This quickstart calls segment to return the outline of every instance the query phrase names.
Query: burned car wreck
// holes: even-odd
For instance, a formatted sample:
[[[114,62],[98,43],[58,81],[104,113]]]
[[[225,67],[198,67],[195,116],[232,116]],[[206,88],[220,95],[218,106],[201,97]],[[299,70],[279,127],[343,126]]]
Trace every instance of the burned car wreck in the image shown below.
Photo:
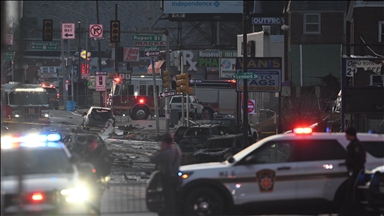
[[[231,134],[223,136],[214,137],[207,140],[202,148],[196,151],[193,155],[196,159],[197,162],[218,162],[223,161],[231,157],[235,154],[242,150],[250,145],[252,145],[255,141],[252,136],[248,136],[248,146],[244,145],[243,134]]]

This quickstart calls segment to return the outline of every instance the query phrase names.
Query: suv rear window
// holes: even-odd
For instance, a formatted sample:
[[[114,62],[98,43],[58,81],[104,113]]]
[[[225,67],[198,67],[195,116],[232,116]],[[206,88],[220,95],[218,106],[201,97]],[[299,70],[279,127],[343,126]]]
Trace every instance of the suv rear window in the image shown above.
[[[384,158],[384,142],[361,142],[364,147],[366,151],[367,152],[373,156],[379,158]]]
[[[208,136],[209,134],[208,128],[191,128],[187,130],[184,136]]]
[[[171,104],[172,103],[182,103],[182,97],[174,97],[173,96]],[[186,102],[186,97],[184,97],[184,102]]]
[[[97,120],[107,120],[112,117],[112,113],[111,110],[101,109],[94,109],[96,108],[92,109],[91,116],[95,118]]]
[[[54,88],[45,88],[45,90],[46,90],[48,94],[57,94],[57,90]]]

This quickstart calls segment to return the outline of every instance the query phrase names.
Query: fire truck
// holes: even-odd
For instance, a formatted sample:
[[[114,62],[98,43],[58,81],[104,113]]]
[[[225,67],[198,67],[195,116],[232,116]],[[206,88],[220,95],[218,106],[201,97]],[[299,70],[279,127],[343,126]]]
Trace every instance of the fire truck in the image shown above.
[[[42,88],[40,84],[22,84],[18,82],[11,82],[2,85],[2,106],[3,124],[4,124],[10,127],[15,126],[19,127],[23,126],[30,127],[44,127],[50,125],[49,110],[48,98],[48,94],[44,88]]]
[[[136,120],[140,120],[147,119],[151,115],[155,115],[153,80],[151,76],[132,76],[130,83],[127,83],[119,77],[115,77],[108,98],[107,106],[111,108],[114,114],[119,115],[125,114],[130,115],[131,119]],[[157,94],[158,100],[159,115],[164,115],[165,111],[163,108],[164,106],[164,100],[160,100],[160,98]],[[160,93],[162,90],[162,81],[160,78],[156,78],[157,93]]]
[[[199,100],[204,107],[203,112],[203,119],[207,120],[213,118],[214,114],[223,115],[236,115],[236,100],[237,96],[236,89],[236,80],[204,80],[200,83],[196,83],[194,90],[195,95]],[[190,84],[191,87],[195,84]]]
[[[145,76],[132,76],[130,84],[125,84],[119,77],[115,78],[108,99],[108,106],[113,110],[114,114],[129,114],[133,120],[147,119],[149,115],[154,114],[153,82],[151,77]],[[225,80],[207,81],[203,81],[189,86],[195,86],[195,95],[204,107],[203,114],[203,119],[213,119],[214,114],[225,115],[234,115],[236,112],[236,92],[235,87],[237,83],[233,80]],[[165,112],[164,106],[166,101],[159,98],[159,114],[164,116]],[[162,81],[160,78],[156,78],[156,83],[159,94],[162,90]]]

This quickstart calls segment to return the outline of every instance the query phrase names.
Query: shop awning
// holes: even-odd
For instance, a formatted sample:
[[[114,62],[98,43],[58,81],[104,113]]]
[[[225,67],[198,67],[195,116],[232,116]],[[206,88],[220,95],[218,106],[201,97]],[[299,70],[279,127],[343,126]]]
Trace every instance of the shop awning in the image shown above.
[[[162,67],[165,66],[165,60],[160,60],[154,63],[156,64],[154,64],[155,70],[155,74],[158,74],[156,73],[160,74]],[[147,74],[152,74],[152,65],[150,64],[147,69]]]

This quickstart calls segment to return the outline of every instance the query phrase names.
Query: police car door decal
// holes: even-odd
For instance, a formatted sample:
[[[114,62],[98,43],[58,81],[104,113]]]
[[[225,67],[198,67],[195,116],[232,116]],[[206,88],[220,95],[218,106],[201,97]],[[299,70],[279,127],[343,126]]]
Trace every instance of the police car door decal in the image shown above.
[[[257,180],[257,184],[258,182],[260,192],[272,192],[273,190],[275,179],[275,171],[273,170],[267,169],[263,169],[265,170],[261,170],[256,173]]]

